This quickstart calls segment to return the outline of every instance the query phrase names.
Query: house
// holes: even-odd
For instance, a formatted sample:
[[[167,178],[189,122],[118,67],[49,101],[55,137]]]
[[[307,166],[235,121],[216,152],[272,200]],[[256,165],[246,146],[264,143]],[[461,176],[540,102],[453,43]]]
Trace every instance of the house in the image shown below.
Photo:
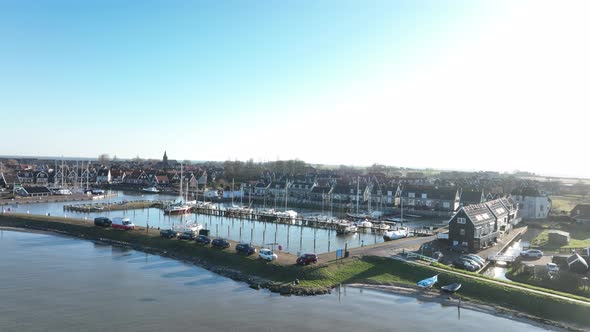
[[[129,176],[125,177],[125,178],[124,182],[128,184],[139,185],[148,185],[152,183],[148,174],[142,170],[134,170]]]
[[[34,184],[35,182],[35,176],[34,172],[30,171],[18,171],[17,174],[19,181],[19,183],[24,184]]]
[[[127,172],[122,170],[116,169],[111,169],[111,183],[114,184],[120,184],[124,183],[127,176]]]
[[[23,187],[19,187],[15,188],[15,191],[18,195],[25,196],[33,197],[48,196],[52,194],[51,192],[47,187],[43,186],[21,186]]]
[[[518,208],[520,212],[520,216],[524,219],[546,219],[552,207],[552,203],[550,198],[541,194],[537,189],[527,187],[526,187],[512,191],[511,198],[518,204]]]
[[[501,233],[506,232],[510,230],[512,225],[509,222],[509,212],[508,208],[504,205],[500,199],[495,200],[484,203],[492,213],[495,217],[497,222],[497,228]]]
[[[267,184],[261,181],[258,181],[254,187],[254,195],[257,196],[265,196],[270,187],[271,183]]]
[[[99,184],[110,184],[112,180],[112,176],[111,171],[110,169],[102,169],[98,171],[96,178],[96,183]]]
[[[289,188],[289,195],[296,198],[301,199],[308,199],[312,190],[317,184],[312,177],[307,177],[303,178],[294,180]]]
[[[584,258],[577,253],[574,252],[571,256],[567,258],[567,261],[568,267],[571,272],[578,273],[586,273],[588,270],[588,264]]]
[[[478,251],[490,245],[497,240],[500,235],[497,228],[497,221],[495,216],[486,204],[475,204],[467,206],[461,207],[457,213],[453,216],[449,222],[449,240],[453,246],[459,245],[463,246],[472,251]]]
[[[570,218],[579,223],[586,223],[590,222],[590,204],[579,204],[574,207],[570,213]]]
[[[467,206],[469,205],[482,203],[486,201],[483,191],[471,190],[465,190],[461,189],[460,192],[460,206]]]
[[[47,186],[49,183],[49,175],[47,172],[43,171],[38,171],[40,172],[36,172],[35,177],[36,178],[35,183],[38,185]]]
[[[310,201],[320,202],[326,199],[331,198],[332,198],[332,187],[330,186],[314,186],[310,192],[308,197]]]
[[[409,208],[448,211],[454,211],[459,208],[459,194],[457,189],[453,188],[441,188],[434,186],[415,186],[405,185],[400,188],[400,196],[404,206]]]
[[[167,185],[170,183],[167,175],[156,175],[154,181],[155,179],[155,183],[161,185]]]

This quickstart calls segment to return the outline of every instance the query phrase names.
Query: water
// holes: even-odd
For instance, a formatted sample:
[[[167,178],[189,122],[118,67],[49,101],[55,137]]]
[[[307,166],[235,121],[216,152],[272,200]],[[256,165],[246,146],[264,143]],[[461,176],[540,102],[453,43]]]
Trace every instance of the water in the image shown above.
[[[486,327],[493,330],[544,331],[539,327],[480,312],[462,309],[459,320],[456,308],[377,291],[349,287],[330,295],[310,297],[284,297],[265,291],[255,291],[243,284],[217,275],[203,269],[167,258],[60,236],[7,231],[0,231],[0,300],[0,324],[2,331],[184,331],[188,330],[211,331],[390,331],[474,331]]]
[[[497,279],[508,281],[510,280],[505,276],[508,272],[509,268],[507,263],[503,262],[498,262],[491,266],[485,270],[484,275],[491,276]],[[518,256],[524,247],[527,247],[531,244],[523,238],[515,242],[506,249],[503,253],[507,255],[511,255]]]
[[[337,235],[334,230],[321,229],[249,220],[192,214],[192,215],[175,216],[164,215],[163,210],[155,208],[120,211],[111,211],[86,213],[62,210],[64,205],[84,203],[115,202],[141,200],[176,200],[179,196],[163,195],[155,195],[127,192],[118,192],[118,197],[109,199],[81,202],[59,202],[13,205],[1,207],[6,210],[10,208],[13,212],[58,216],[92,220],[99,216],[106,216],[110,217],[121,216],[129,217],[136,225],[158,228],[169,228],[174,225],[189,220],[196,220],[207,229],[211,230],[211,235],[217,237],[224,237],[236,241],[242,241],[261,246],[267,246],[277,248],[281,245],[283,252],[300,253],[306,252],[323,253],[343,249],[346,245],[351,248],[383,242],[382,234],[369,232],[352,234],[344,236]],[[408,226],[413,227],[425,223],[430,225],[431,221],[424,221],[404,223]]]

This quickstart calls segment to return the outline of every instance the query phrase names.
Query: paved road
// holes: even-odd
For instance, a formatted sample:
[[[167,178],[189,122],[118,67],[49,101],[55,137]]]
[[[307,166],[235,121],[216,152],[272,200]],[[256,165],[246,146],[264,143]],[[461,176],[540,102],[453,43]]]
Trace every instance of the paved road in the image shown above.
[[[412,251],[418,249],[423,244],[434,240],[436,236],[429,236],[427,237],[410,237],[376,244],[367,246],[348,249],[351,256],[374,256],[389,257],[400,252],[404,249]],[[327,262],[335,259],[335,253],[333,252],[318,255],[321,262]]]

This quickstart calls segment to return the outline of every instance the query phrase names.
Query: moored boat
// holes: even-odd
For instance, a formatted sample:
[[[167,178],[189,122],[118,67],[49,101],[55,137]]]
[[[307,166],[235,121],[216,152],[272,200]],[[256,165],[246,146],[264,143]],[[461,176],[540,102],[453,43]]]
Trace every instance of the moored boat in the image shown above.
[[[336,231],[337,235],[345,235],[349,234],[356,233],[358,230],[357,226],[353,224],[341,223],[336,226]]]
[[[452,293],[458,291],[461,287],[461,283],[453,283],[451,284],[440,287],[442,288],[440,289],[446,292]]]
[[[409,228],[403,227],[396,230],[386,231],[384,232],[383,237],[384,241],[389,241],[396,240],[402,238],[408,237],[409,234],[408,229]]]
[[[158,193],[161,191],[159,190],[154,186],[149,186],[151,187],[142,188],[142,191],[148,193],[154,193],[152,194]]]
[[[433,286],[434,284],[438,282],[438,275],[435,275],[435,276],[421,280],[422,281],[417,282],[417,285],[422,288],[429,288]]]

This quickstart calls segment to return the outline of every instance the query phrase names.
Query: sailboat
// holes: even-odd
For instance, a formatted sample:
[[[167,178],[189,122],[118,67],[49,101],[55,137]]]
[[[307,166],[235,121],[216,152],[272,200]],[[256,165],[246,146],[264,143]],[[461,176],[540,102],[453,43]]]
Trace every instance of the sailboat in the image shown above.
[[[434,276],[433,277],[427,278],[418,282],[417,283],[418,286],[422,288],[431,288],[434,284],[438,282],[438,274]]]
[[[190,212],[191,207],[192,206],[186,203],[186,198],[183,197],[183,187],[182,189],[183,181],[183,166],[181,163],[180,189],[179,190],[180,194],[180,198],[179,202],[175,202],[167,205],[164,209],[164,213],[167,214],[182,214]],[[187,186],[188,188],[188,183]]]

